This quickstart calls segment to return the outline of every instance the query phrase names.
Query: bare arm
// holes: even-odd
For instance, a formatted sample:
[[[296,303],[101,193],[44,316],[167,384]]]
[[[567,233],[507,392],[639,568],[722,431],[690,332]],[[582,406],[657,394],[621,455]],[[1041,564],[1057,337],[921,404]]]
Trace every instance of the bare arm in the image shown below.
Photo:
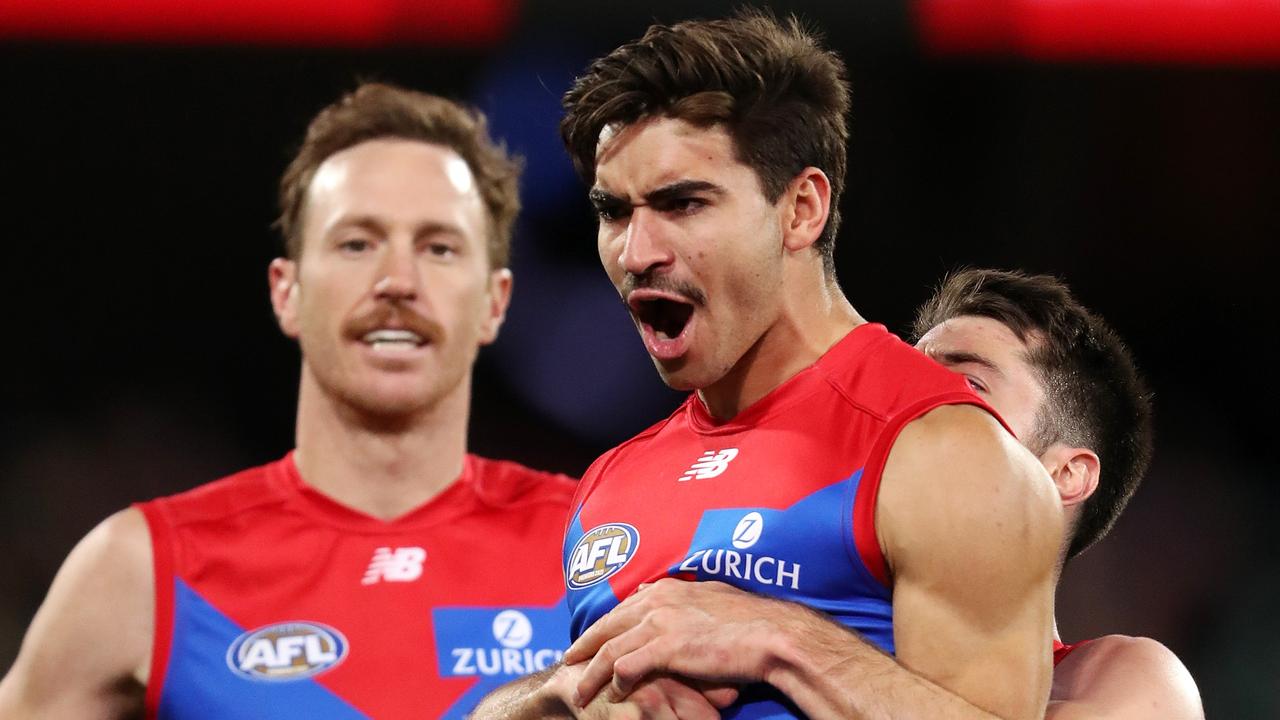
[[[566,654],[568,661],[591,660],[578,688],[581,696],[589,698],[597,692],[622,695],[656,671],[718,683],[768,682],[781,690],[812,718],[904,718],[908,717],[992,720],[996,718],[899,665],[894,659],[843,626],[802,605],[756,595],[719,582],[689,582],[666,578],[643,588],[593,626]]]
[[[468,717],[473,720],[536,720],[540,718],[551,720],[565,720],[574,718],[566,703],[561,700],[563,694],[556,691],[558,675],[563,666],[557,665],[523,677],[507,684],[487,695]]]
[[[1148,638],[1109,636],[1094,641],[1073,651],[1056,669],[1046,720],[1203,720],[1204,714],[1197,688],[1190,674],[1174,654],[1161,644]]]
[[[1040,718],[1048,695],[1054,565],[1063,522],[1057,497],[1041,466],[980,409],[943,407],[905,429],[890,457],[881,492],[879,523],[889,559],[896,573],[894,618],[898,661],[826,618],[798,606],[756,596],[716,583],[688,583],[664,580],[634,595],[591,628],[566,654],[566,663],[591,659],[578,691],[587,698],[608,684],[623,692],[653,671],[724,682],[770,682],[813,718]]]
[[[888,457],[877,507],[877,526],[883,550],[894,575],[894,625],[897,660],[908,668],[980,708],[1005,718],[1041,718],[1046,707],[1052,672],[1050,654],[1057,555],[1063,532],[1062,508],[1053,484],[1040,463],[987,413],[969,406],[940,407],[904,428]]]
[[[111,516],[83,538],[66,559],[24,639],[18,658],[0,685],[0,719],[37,718],[50,719],[121,718],[141,715],[144,689],[149,668],[153,631],[154,591],[149,533],[142,513],[132,508]]]
[[[627,719],[636,720],[720,720],[718,708],[727,707],[736,697],[736,691],[718,690],[699,691],[671,677],[653,677],[645,680],[629,694],[606,692],[600,694],[584,707],[574,702],[574,694],[585,665],[558,665],[509,683],[488,695],[469,717],[473,720],[563,720],[578,718],[585,720]]]

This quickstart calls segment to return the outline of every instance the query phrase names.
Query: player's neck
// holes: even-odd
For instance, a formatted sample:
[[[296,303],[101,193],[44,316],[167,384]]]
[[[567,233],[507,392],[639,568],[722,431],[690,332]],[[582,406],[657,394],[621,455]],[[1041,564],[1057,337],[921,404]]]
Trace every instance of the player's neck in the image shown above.
[[[374,418],[363,414],[322,389],[305,367],[299,395],[295,461],[306,484],[344,505],[374,517],[390,521],[430,500],[459,476],[464,464],[470,396],[470,375],[430,407],[403,419]]]
[[[717,382],[699,391],[699,396],[712,416],[721,420],[729,420],[801,371],[815,362],[854,328],[866,322],[849,302],[834,281],[823,278],[817,282],[811,278],[800,278],[801,286],[809,288],[807,292],[779,291],[782,302],[778,317],[728,372]]]

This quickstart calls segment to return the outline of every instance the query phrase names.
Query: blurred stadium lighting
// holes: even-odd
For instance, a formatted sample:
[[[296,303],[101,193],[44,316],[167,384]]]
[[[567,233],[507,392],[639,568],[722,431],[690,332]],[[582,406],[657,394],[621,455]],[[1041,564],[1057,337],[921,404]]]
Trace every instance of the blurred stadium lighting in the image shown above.
[[[428,44],[436,46],[488,46],[504,40],[514,23],[519,0],[195,0],[5,0],[0,3],[0,37],[19,40],[39,40],[138,43],[301,45],[365,47],[405,44]]]
[[[917,0],[916,19],[925,49],[940,54],[1016,55],[1036,60],[1232,64],[1280,64],[1280,0]]]

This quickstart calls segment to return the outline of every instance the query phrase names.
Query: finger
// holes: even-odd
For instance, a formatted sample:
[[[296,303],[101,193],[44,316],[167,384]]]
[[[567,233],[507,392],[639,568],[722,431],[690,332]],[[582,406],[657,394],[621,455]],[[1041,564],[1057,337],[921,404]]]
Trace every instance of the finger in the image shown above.
[[[614,666],[617,659],[634,651],[648,642],[648,634],[639,628],[628,631],[604,643],[590,659],[579,678],[574,695],[575,703],[580,707],[589,702],[602,688],[611,683],[615,674]],[[618,697],[625,697],[625,691]]]
[[[644,616],[644,610],[635,603],[624,601],[591,625],[569,648],[562,659],[567,664],[577,664],[593,657],[605,643],[638,625]]]
[[[673,709],[666,693],[649,683],[643,686],[630,696],[619,695],[611,688],[605,688],[578,717],[614,720],[683,720]]]
[[[659,686],[666,692],[668,701],[675,714],[682,720],[719,720],[720,716],[719,707],[714,704],[706,697],[704,693],[673,678],[659,678]]]
[[[716,708],[723,709],[728,707],[734,703],[738,699],[740,692],[738,687],[734,686],[720,686],[710,685],[702,688],[702,694],[710,704]]]
[[[637,644],[625,652],[619,652],[611,665],[613,686],[624,694],[630,691],[645,678],[653,674],[670,672],[674,663],[674,655],[682,643],[667,636],[645,637],[645,642]]]

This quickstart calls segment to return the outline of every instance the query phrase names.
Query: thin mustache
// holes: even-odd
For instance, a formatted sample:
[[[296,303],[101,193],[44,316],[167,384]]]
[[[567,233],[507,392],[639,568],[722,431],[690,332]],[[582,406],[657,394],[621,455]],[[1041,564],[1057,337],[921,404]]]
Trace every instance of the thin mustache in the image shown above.
[[[351,319],[347,325],[350,333],[356,337],[362,337],[366,334],[375,330],[391,327],[411,331],[428,341],[437,341],[444,335],[443,327],[437,322],[402,304],[378,302],[367,311]]]
[[[625,302],[634,290],[646,289],[672,293],[681,296],[696,306],[705,305],[706,300],[705,295],[700,289],[687,282],[666,277],[647,274],[639,275],[627,272],[623,281],[622,295]]]

